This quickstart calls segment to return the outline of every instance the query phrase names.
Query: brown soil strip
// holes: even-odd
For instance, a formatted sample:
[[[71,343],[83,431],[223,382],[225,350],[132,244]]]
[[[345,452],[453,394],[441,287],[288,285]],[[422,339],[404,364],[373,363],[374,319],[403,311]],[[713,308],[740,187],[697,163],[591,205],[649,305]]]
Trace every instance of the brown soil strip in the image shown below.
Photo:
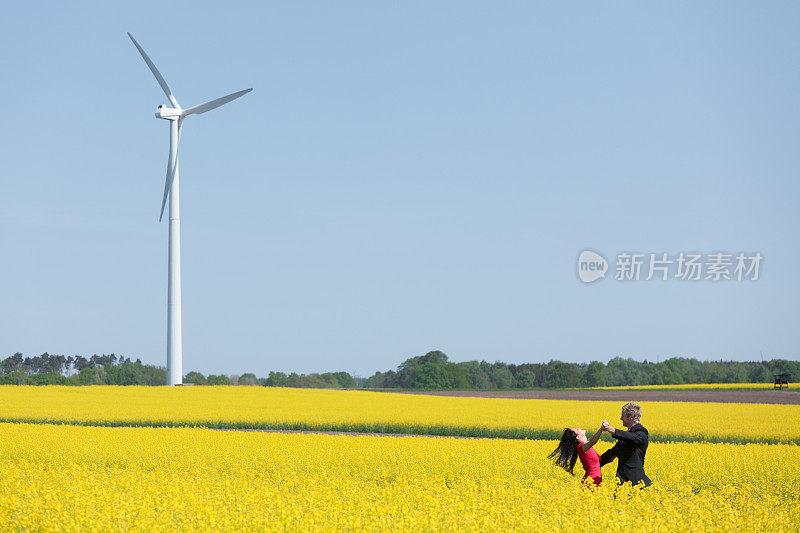
[[[695,402],[746,403],[779,404],[800,405],[800,391],[776,390],[742,391],[726,391],[722,390],[710,391],[687,390],[683,391],[645,390],[611,390],[583,391],[579,390],[529,391],[391,391],[409,394],[417,394],[459,397],[568,400],[589,401],[632,401],[643,402],[648,401]]]

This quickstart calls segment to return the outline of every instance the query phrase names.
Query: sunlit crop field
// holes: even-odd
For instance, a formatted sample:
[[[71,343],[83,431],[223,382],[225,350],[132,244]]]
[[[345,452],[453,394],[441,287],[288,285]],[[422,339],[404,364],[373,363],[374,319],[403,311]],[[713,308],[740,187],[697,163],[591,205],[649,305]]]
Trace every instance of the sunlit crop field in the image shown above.
[[[634,515],[638,531],[756,530],[795,531],[800,525],[800,504],[796,480],[800,478],[800,447],[795,445],[671,443],[650,445],[646,467],[655,485],[644,491],[614,493],[614,465],[604,468],[604,485],[597,493],[581,486],[578,479],[551,465],[545,458],[556,442],[511,440],[282,434],[183,428],[114,428],[13,424],[0,424],[3,452],[0,458],[0,526],[1,530],[134,531],[191,530],[422,530],[535,530],[628,531]],[[597,445],[601,452],[611,445],[606,440]]]
[[[714,391],[727,390],[770,390],[774,389],[774,383],[714,383],[712,384],[685,384],[663,385],[616,386],[614,387],[597,387],[589,389],[580,389],[583,390],[710,390]],[[792,390],[797,386],[792,385]]]
[[[229,428],[272,428],[510,437],[515,438],[556,438],[565,426],[599,427],[603,418],[617,424],[622,402],[588,402],[551,400],[464,398],[370,392],[252,387],[36,387],[2,386],[0,390],[0,421],[27,422],[36,421],[99,425],[203,426]],[[644,413],[642,420],[653,440],[669,441],[770,442],[800,442],[800,405],[652,402],[641,402]]]

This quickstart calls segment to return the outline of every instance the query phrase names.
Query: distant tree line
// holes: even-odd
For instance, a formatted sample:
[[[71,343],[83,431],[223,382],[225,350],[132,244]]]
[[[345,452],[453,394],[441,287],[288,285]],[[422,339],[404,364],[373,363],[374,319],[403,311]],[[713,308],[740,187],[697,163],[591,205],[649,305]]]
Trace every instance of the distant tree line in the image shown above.
[[[775,359],[764,362],[701,361],[691,358],[674,357],[661,362],[636,361],[629,358],[616,357],[607,362],[571,363],[555,360],[545,363],[508,364],[501,362],[490,363],[485,361],[449,362],[447,356],[440,351],[431,351],[424,355],[410,358],[400,364],[396,371],[378,372],[366,379],[364,386],[368,388],[393,388],[418,390],[568,388],[612,386],[667,385],[690,383],[756,383],[773,382],[774,374],[789,373],[795,380],[800,378],[800,362]]]
[[[164,367],[143,364],[139,359],[133,361],[129,358],[115,355],[69,356],[44,354],[33,357],[24,357],[20,352],[0,361],[0,384],[37,385],[166,385],[166,371]],[[265,378],[259,378],[253,373],[205,376],[201,373],[193,371],[186,374],[183,380],[185,384],[202,385],[242,385],[311,388],[353,388],[363,386],[364,379],[355,377],[346,372],[300,374],[294,373],[272,372]]]
[[[205,385],[256,385],[278,387],[311,388],[355,388],[363,385],[364,379],[355,377],[346,372],[299,374],[270,371],[267,378],[258,378],[254,373],[247,373],[240,375],[213,375],[205,376],[198,372],[189,372],[184,378],[184,384]]]
[[[611,386],[664,385],[691,383],[772,383],[775,374],[789,373],[792,380],[800,380],[800,362],[776,359],[763,362],[701,361],[691,358],[672,357],[661,362],[636,361],[630,358],[615,357],[608,362],[571,363],[555,360],[545,363],[506,364],[502,362],[472,361],[453,363],[442,351],[431,351],[424,355],[408,358],[395,370],[378,372],[366,379],[343,372],[333,372],[304,374],[270,371],[266,377],[259,378],[254,373],[207,375],[193,371],[184,375],[184,385],[239,385],[304,388],[364,388],[417,390],[571,388]],[[144,364],[140,361],[113,354],[87,357],[43,354],[35,357],[25,357],[19,352],[0,361],[0,384],[37,385],[164,385],[166,381],[166,368]]]
[[[24,357],[20,352],[0,361],[0,384],[37,385],[103,385],[164,385],[166,381],[166,372],[164,368],[143,364],[138,358],[135,362],[128,358],[112,354],[108,355],[76,356],[51,355],[47,353],[33,357]]]

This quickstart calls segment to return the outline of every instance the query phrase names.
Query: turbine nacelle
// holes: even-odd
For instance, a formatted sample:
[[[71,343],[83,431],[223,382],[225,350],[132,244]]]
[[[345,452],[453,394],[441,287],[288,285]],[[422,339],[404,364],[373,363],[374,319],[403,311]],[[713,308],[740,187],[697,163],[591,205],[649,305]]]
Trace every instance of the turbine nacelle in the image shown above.
[[[180,118],[182,113],[182,109],[178,108],[172,108],[162,104],[158,106],[155,115],[156,118],[170,120],[176,120]]]

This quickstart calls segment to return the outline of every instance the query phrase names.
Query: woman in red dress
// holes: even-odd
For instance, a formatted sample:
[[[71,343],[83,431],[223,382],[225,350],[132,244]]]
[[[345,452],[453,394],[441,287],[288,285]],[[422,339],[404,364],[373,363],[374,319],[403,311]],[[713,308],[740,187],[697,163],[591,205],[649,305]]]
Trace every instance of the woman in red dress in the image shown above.
[[[602,475],[600,467],[600,456],[593,448],[600,438],[602,431],[602,427],[593,435],[591,439],[587,439],[585,430],[577,427],[565,429],[558,447],[547,456],[571,474],[578,459],[580,460],[585,472],[583,479],[591,478],[593,484],[599,486],[602,480]]]

